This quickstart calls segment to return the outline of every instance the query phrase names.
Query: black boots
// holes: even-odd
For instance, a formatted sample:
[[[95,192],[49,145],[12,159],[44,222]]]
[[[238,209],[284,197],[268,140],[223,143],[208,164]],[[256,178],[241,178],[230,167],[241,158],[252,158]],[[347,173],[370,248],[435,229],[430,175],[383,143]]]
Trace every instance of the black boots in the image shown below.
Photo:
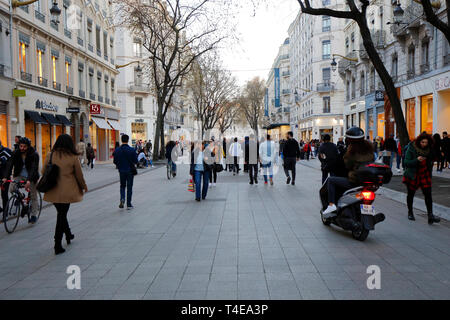
[[[440,222],[440,218],[435,216],[431,213],[428,213],[428,224],[432,225],[434,223],[438,223]]]
[[[62,247],[61,242],[62,241],[55,241],[54,252],[55,250],[55,255],[57,255],[65,252],[65,249]]]
[[[408,219],[414,221],[415,221],[415,219],[414,215],[412,211],[409,211],[408,214]]]
[[[68,245],[72,242],[70,241],[74,239],[74,235],[70,233],[66,234],[66,241]]]

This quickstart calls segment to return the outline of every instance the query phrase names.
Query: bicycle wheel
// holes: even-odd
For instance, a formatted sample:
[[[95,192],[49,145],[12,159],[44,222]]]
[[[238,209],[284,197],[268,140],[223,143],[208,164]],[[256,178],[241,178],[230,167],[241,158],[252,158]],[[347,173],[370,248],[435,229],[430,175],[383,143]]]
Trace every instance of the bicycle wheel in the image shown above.
[[[171,171],[171,165],[169,164],[167,164],[167,178],[170,180],[172,176],[172,171],[171,173],[172,169]]]
[[[42,207],[42,196],[40,192],[37,192],[37,200],[36,213],[37,211],[36,217],[38,221],[39,218],[41,213]],[[33,204],[31,199],[30,198],[29,206],[29,210],[31,210]]]
[[[6,210],[4,210],[3,215],[3,220],[5,228],[5,230],[9,233],[13,233],[17,226],[19,221],[23,205],[21,200],[15,195],[13,195],[8,201],[6,206]]]

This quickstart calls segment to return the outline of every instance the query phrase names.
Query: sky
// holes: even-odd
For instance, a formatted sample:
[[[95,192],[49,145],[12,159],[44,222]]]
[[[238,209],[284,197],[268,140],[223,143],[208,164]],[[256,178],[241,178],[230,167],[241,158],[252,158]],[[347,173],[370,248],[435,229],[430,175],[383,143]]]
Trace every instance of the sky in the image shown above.
[[[238,32],[239,42],[235,45],[229,48],[222,48],[221,54],[225,67],[230,70],[237,79],[240,85],[256,76],[266,79],[280,46],[288,36],[288,28],[295,18],[300,9],[300,7],[297,0],[265,0],[265,3],[257,4],[256,11],[249,0],[242,0],[248,3],[247,8],[239,11],[237,30]]]

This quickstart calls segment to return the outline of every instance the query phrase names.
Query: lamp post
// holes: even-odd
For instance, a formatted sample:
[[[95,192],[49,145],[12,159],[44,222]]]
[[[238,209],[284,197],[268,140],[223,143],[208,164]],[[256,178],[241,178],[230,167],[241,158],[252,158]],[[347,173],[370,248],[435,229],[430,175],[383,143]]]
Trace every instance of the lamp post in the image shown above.
[[[128,63],[121,65],[115,65],[115,68],[118,69],[128,66],[134,63],[138,63],[138,67],[137,65],[136,70],[138,72],[142,72],[142,68],[140,66],[140,61],[138,60],[134,60],[136,61],[132,61]]]
[[[347,60],[352,62],[356,62],[360,61],[356,58],[352,58],[346,57],[342,55],[338,54],[332,54],[332,60],[331,65],[333,73],[335,70],[336,72],[337,64],[337,63],[335,59],[335,56],[341,57],[342,59]]]

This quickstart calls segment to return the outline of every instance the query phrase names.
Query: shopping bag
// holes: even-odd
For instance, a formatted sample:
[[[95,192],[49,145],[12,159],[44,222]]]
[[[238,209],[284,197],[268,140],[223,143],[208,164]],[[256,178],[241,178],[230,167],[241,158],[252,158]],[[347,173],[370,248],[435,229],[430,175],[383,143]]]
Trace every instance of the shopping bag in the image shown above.
[[[190,179],[189,182],[188,187],[188,191],[193,192],[194,192],[194,185],[192,179]]]

